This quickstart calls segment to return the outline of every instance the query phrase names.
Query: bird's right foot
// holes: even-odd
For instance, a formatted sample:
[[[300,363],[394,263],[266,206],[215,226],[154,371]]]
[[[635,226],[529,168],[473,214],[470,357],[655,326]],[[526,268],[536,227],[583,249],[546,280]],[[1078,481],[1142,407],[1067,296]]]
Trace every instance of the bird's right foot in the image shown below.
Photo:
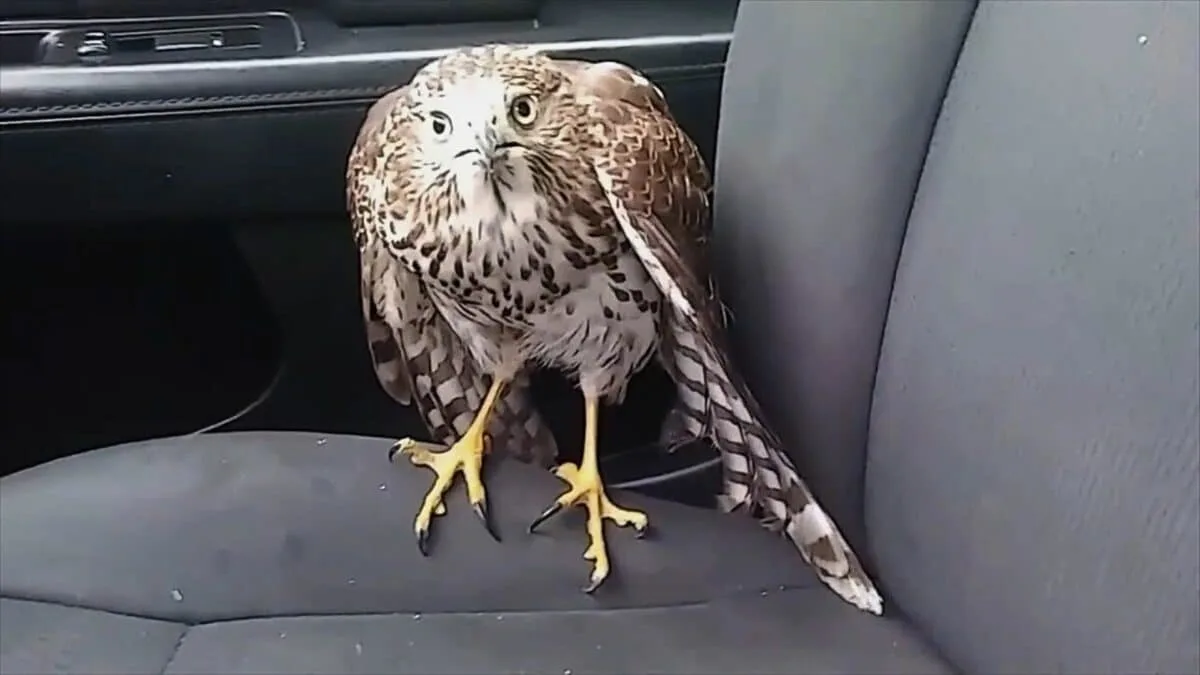
[[[488,450],[489,440],[485,433],[469,433],[449,448],[444,445],[419,442],[409,438],[402,439],[395,444],[389,452],[389,460],[394,461],[398,455],[406,455],[414,465],[428,467],[435,475],[435,480],[426,494],[414,521],[414,532],[421,555],[429,555],[431,525],[434,516],[445,515],[444,496],[452,484],[456,473],[462,473],[466,483],[468,499],[476,515],[483,523],[488,532],[496,542],[500,540],[491,523],[488,512],[486,494],[481,475],[483,459]]]

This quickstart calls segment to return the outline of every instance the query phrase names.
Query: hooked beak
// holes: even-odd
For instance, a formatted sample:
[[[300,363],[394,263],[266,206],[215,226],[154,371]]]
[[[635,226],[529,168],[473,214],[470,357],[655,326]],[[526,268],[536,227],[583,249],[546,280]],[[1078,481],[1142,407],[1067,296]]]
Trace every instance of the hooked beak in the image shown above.
[[[492,171],[494,162],[494,152],[481,148],[468,148],[456,153],[455,159],[470,157],[472,165],[489,173]]]
[[[489,131],[476,135],[474,147],[469,147],[456,153],[455,158],[474,156],[472,164],[490,173],[494,167],[495,160],[502,155],[506,149],[522,146],[515,142],[500,142],[494,131]]]

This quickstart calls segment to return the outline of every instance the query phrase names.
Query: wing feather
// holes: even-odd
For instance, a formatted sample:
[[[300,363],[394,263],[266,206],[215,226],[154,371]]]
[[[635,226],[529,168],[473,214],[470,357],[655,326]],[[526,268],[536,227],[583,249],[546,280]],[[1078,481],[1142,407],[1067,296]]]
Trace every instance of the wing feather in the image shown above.
[[[713,325],[715,334],[720,335],[726,326],[727,312],[720,302],[715,277],[711,274],[707,245],[711,235],[710,205],[711,177],[698,151],[687,136],[671,133],[648,140],[646,148],[668,149],[669,152],[642,153],[658,159],[668,159],[676,166],[628,165],[631,170],[642,169],[650,174],[672,178],[670,189],[659,191],[657,198],[645,193],[641,198],[653,205],[655,212],[663,221],[673,223],[680,236],[655,244],[669,248],[672,255],[662,256],[663,261],[680,260],[683,264],[669,276],[696,297],[707,296],[709,303],[692,302],[691,306],[705,308],[705,321]],[[655,115],[668,124],[661,131],[677,128],[662,91],[647,78],[628,66],[615,62],[558,61],[584,97],[603,109],[595,112],[601,115],[620,115],[629,110]],[[666,416],[660,434],[660,444],[671,451],[706,435],[698,416],[690,412],[687,403],[680,397]],[[660,351],[658,361],[677,382],[689,381],[678,371],[677,361],[671,357],[675,335],[671,330],[662,335],[665,345]],[[695,387],[704,390],[705,384],[697,380]],[[613,168],[623,165],[615,162]],[[644,139],[628,139],[636,142]]]
[[[661,92],[635,70],[619,64],[603,64],[590,68],[570,66],[588,105],[594,136],[596,177],[625,236],[668,302],[662,359],[676,382],[680,401],[676,433],[708,437],[722,454],[726,488],[721,503],[728,509],[761,510],[766,525],[784,532],[827,585],[849,602],[871,613],[882,613],[882,599],[848,543],[796,471],[779,438],[766,425],[762,411],[726,355],[724,315],[707,262],[707,240],[711,230],[709,173],[697,148],[671,116]]]

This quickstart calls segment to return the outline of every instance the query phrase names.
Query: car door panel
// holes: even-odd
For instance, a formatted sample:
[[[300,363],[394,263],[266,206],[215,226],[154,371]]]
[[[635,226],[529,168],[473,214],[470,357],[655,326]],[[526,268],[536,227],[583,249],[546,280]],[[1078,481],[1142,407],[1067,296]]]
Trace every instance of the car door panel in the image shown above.
[[[111,334],[93,341],[90,357],[124,364],[101,376],[65,377],[45,354],[19,359],[25,366],[2,386],[26,397],[27,409],[4,427],[5,441],[35,448],[5,466],[6,471],[100,444],[211,427],[226,429],[301,429],[389,436],[424,435],[415,414],[384,396],[371,373],[358,313],[356,260],[344,213],[342,173],[346,154],[367,106],[437,55],[459,45],[493,41],[537,42],[552,52],[577,58],[624,61],[645,71],[665,92],[679,120],[712,161],[724,61],[736,2],[583,3],[553,0],[543,3],[539,20],[346,27],[312,7],[268,15],[293,21],[301,49],[287,56],[242,58],[223,55],[70,65],[7,65],[0,69],[0,200],[5,206],[0,253],[8,259],[6,285],[27,300],[10,323],[25,330],[14,342],[14,354],[68,348],[80,321],[94,325],[108,316],[144,315],[109,327]],[[711,459],[706,449],[649,453],[672,389],[661,372],[649,372],[636,380],[626,405],[605,415],[604,451],[616,480],[639,484]],[[561,379],[548,376],[535,385],[567,456],[578,454],[581,403]],[[115,23],[37,19],[3,26],[116,27],[126,32],[157,25],[187,28],[244,25],[263,14],[229,13],[186,17],[147,17]],[[100,408],[122,378],[143,383],[142,392],[106,414],[80,418],[74,407]],[[74,312],[61,306],[62,290],[106,285],[112,292]],[[154,338],[193,347],[146,358],[130,350]],[[196,288],[227,289],[202,303],[192,298]],[[148,399],[164,407],[190,410],[178,415],[148,411]],[[195,345],[225,345],[202,359]],[[144,290],[138,303],[126,297],[133,286]],[[694,478],[711,487],[712,472]],[[31,378],[57,382],[30,387]]]

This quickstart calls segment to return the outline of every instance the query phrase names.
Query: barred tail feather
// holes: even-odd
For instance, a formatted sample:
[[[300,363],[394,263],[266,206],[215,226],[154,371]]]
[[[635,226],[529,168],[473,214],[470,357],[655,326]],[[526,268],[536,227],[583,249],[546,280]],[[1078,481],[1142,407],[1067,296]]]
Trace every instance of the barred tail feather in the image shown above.
[[[504,396],[494,411],[489,423],[489,430],[495,442],[499,443],[505,456],[547,468],[551,467],[556,461],[557,449],[555,438],[533,403],[528,378],[522,377],[510,384]]]
[[[659,356],[676,383],[680,401],[662,431],[672,443],[689,434],[709,438],[722,453],[726,486],[721,501],[726,510],[762,508],[773,525],[785,532],[825,584],[855,606],[876,614],[882,613],[882,599],[832,519],[824,513],[782,449],[779,439],[766,427],[756,402],[726,359],[718,341],[722,340],[725,315],[702,263],[705,237],[693,237],[708,221],[708,174],[694,146],[668,117],[653,118],[643,109],[641,121],[655,133],[641,135],[658,140],[668,152],[657,182],[647,187],[648,166],[657,159],[652,153],[630,160],[626,157],[594,164],[594,170],[616,222],[670,308]],[[690,170],[682,174],[677,170],[681,162]],[[639,166],[637,173],[628,171],[629,166]],[[627,108],[622,115],[639,114]],[[631,142],[643,151],[649,146]]]
[[[450,445],[464,434],[485,398],[490,382],[480,371],[462,342],[433,308],[418,282],[384,256],[364,257],[363,309],[369,348],[377,378],[386,392],[399,403],[406,405],[415,403],[434,442]],[[521,377],[511,383],[493,411],[488,426],[493,451],[523,461],[550,467],[558,453],[553,435],[531,401],[527,378]]]
[[[724,491],[718,501],[723,510],[761,511],[764,526],[784,533],[825,584],[851,604],[874,614],[882,614],[882,598],[832,518],[826,514],[796,470],[778,438],[762,423],[762,414],[745,384],[734,373],[723,354],[699,332],[688,330],[686,321],[674,321],[672,358],[680,400],[679,409],[686,420],[681,423],[690,433],[709,438],[721,453],[724,472]]]
[[[431,434],[438,443],[450,444],[462,437],[478,412],[490,386],[490,380],[477,372],[472,358],[455,339],[447,346],[427,329],[415,339],[407,339],[404,350],[418,375],[411,379],[413,395]],[[527,378],[520,378],[510,383],[488,420],[488,431],[494,452],[522,461],[549,467],[558,454],[555,439],[531,401]]]

